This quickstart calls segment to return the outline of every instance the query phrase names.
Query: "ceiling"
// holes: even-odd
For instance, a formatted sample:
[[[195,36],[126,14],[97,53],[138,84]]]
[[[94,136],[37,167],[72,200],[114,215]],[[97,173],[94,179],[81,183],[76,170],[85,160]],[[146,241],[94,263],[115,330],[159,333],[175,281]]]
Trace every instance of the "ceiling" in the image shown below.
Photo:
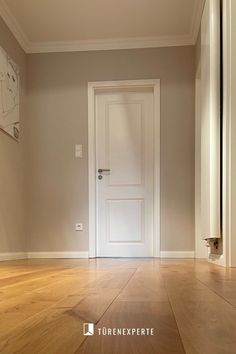
[[[158,47],[163,46],[186,45],[194,44],[198,33],[200,21],[204,0],[0,0],[0,13],[6,23],[26,52],[41,52],[87,50],[112,49]]]

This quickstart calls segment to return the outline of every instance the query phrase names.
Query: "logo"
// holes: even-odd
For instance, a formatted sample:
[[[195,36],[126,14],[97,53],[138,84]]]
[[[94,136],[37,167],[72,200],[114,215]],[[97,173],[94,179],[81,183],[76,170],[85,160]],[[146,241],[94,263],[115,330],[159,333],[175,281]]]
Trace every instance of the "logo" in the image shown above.
[[[94,335],[94,324],[92,323],[84,323],[83,326],[83,335],[87,336],[91,336]]]
[[[100,327],[96,328],[96,335],[103,336],[151,336],[155,335],[154,330],[154,328],[117,328],[103,327]],[[86,336],[91,336],[95,335],[95,325],[92,323],[84,323],[83,326],[83,335]]]

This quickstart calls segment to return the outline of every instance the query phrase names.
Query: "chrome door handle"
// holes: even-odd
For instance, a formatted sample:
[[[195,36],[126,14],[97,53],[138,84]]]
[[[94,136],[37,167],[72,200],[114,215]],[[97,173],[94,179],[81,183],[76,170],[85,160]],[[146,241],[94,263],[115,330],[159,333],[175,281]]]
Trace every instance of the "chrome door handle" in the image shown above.
[[[104,172],[109,172],[112,170],[108,169],[98,169],[98,173],[100,174]]]

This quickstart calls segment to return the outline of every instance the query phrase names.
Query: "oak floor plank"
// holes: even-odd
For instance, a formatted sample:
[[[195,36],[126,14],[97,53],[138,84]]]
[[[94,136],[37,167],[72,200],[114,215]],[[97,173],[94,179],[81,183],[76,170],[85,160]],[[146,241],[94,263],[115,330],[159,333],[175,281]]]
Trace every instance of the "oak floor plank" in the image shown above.
[[[22,274],[15,274],[11,276],[7,277],[4,277],[4,278],[0,280],[0,288],[5,287],[9,285],[13,285],[17,283],[21,283],[33,279],[41,278],[49,275],[53,275],[61,271],[65,270],[67,269],[63,267],[55,269],[37,270],[29,272],[25,272]]]
[[[230,303],[236,308],[236,280],[234,276],[234,274],[229,275],[229,274],[224,276],[224,277],[220,276],[216,276],[212,277],[211,276],[210,274],[206,274],[202,273],[204,274],[197,274],[196,276],[199,281],[210,289]]]
[[[119,296],[118,301],[134,301],[138,302],[145,301],[168,301],[168,296],[165,288],[163,279],[157,271],[152,269],[148,270],[144,270],[139,268],[128,283]]]
[[[146,354],[169,354],[173,353],[202,354],[234,354],[236,346],[236,269],[227,269],[202,261],[175,259],[106,259],[79,260],[75,259],[60,260],[41,259],[0,262],[0,353],[7,354],[19,353],[24,354],[68,354],[72,353],[121,354],[131,353]],[[83,322],[96,323],[96,327],[155,327],[155,335],[150,337],[110,336],[102,336],[84,337],[82,331]]]
[[[63,281],[63,276],[58,274],[54,274],[50,275],[46,275],[38,278],[37,277],[26,280],[28,281],[23,281],[19,283],[13,284],[0,288],[0,301],[8,300],[9,299],[15,297],[21,296],[36,290],[51,286],[54,284],[59,283]]]
[[[72,314],[77,316],[81,319],[86,323],[97,323],[102,316],[110,305],[117,297],[121,291],[118,289],[108,289],[104,288],[102,289],[97,289],[91,291],[75,306],[71,310]]]
[[[78,354],[145,354],[173,354],[181,354],[185,353],[175,320],[170,306],[168,302],[141,302],[115,301],[109,308],[102,318],[98,323],[96,327],[103,328],[103,327],[110,328],[154,328],[154,336],[100,336],[98,335],[87,338],[76,352]]]
[[[174,312],[178,326],[187,354],[234,354],[235,352],[236,341],[235,337],[236,329],[236,313],[232,313],[232,310],[228,304],[222,303],[222,301],[214,302],[208,302],[206,301],[202,302],[190,301],[186,302],[178,301],[171,301],[171,305],[174,311]]]
[[[132,269],[126,268],[128,269],[118,269],[110,271],[106,273],[101,277],[91,282],[87,285],[87,287],[94,288],[103,288],[118,289],[122,289],[128,282],[132,276],[135,272],[136,269],[130,268]]]
[[[206,286],[193,277],[184,277],[177,276],[173,277],[167,275],[165,279],[166,286],[170,301],[184,345],[187,354],[235,354],[236,338],[236,309],[231,305],[226,302],[220,297]]]
[[[0,352],[9,353],[20,353],[29,354],[34,353],[35,348],[37,348],[37,353],[42,353],[46,354],[50,353],[74,353],[79,347],[82,342],[87,338],[82,335],[83,323],[91,320],[90,315],[94,322],[99,320],[117,295],[119,291],[115,290],[106,289],[106,295],[102,289],[82,289],[80,295],[69,295],[49,308],[42,311],[30,317],[16,327],[9,333],[2,336],[0,343]]]
[[[82,333],[83,321],[79,319],[79,317],[70,315],[69,308],[62,307],[61,309],[53,308],[46,311],[37,316],[32,317],[29,321],[22,326],[18,326],[11,334],[9,338],[4,338],[0,343],[0,352],[6,354],[20,353],[25,354],[39,353],[46,354],[60,354],[65,353],[69,354],[75,352],[85,338]]]
[[[74,310],[76,314],[80,312],[84,320],[85,317],[94,319],[99,318],[99,314],[104,312],[106,308],[118,293],[117,291],[110,292],[113,296],[104,296],[95,292],[94,290],[100,287],[104,288],[105,284],[109,284],[110,289],[114,288],[118,289],[125,284],[134,272],[120,270],[115,271],[101,272],[101,274],[90,274],[90,276],[80,274],[80,276],[75,274],[73,275],[62,276],[60,281],[52,282],[46,286],[42,287],[41,286],[44,281],[40,278],[37,279],[39,288],[24,295],[17,295],[17,297],[11,297],[0,303],[0,338],[3,337],[22,322],[39,313],[45,309],[51,307],[55,303],[69,296],[76,295],[91,293],[90,298],[84,301],[79,307]],[[91,305],[91,311],[88,311],[88,306]],[[97,303],[102,303],[98,309]],[[91,302],[96,301],[92,307]]]

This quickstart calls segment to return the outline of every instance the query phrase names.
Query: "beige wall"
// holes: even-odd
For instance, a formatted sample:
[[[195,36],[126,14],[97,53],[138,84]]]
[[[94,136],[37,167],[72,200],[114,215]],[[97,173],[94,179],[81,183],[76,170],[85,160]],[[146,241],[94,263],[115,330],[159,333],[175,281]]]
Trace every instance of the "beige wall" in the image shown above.
[[[0,131],[0,253],[5,252],[12,252],[25,251],[26,249],[24,222],[24,203],[23,192],[24,188],[23,165],[23,135],[20,143],[16,142],[4,133]],[[25,101],[24,99],[26,67],[26,57],[23,51],[3,21],[0,16],[0,44],[4,49],[19,66],[20,68],[21,92],[21,102],[20,115],[22,130],[24,126],[24,106]]]
[[[181,251],[194,250],[194,88],[195,66],[195,47],[183,47],[70,53],[33,54],[28,56],[28,117],[26,129],[27,141],[27,192],[28,200],[27,217],[28,251],[88,251],[88,171],[87,148],[87,81],[107,80],[161,78],[161,249],[165,251]],[[81,160],[74,158],[74,147],[75,143],[83,143],[85,157]],[[74,232],[75,222],[84,222],[84,232]]]

